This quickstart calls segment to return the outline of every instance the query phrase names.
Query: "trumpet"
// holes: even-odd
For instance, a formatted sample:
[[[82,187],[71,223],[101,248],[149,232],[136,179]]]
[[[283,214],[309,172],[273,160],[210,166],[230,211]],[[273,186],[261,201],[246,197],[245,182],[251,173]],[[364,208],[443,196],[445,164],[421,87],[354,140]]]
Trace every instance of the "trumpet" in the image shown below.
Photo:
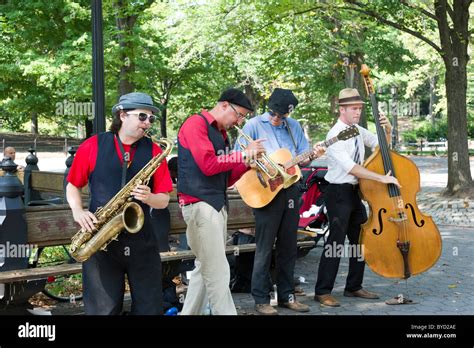
[[[283,179],[283,186],[285,189],[291,186],[299,180],[299,175],[295,174],[291,175],[287,173],[284,167],[272,159],[265,153],[261,154],[261,160],[255,159],[255,164],[257,167],[257,175],[261,183],[266,187],[266,180],[263,179],[261,175],[264,174],[270,179],[274,179],[279,176]],[[243,132],[243,130],[236,125],[234,125],[235,129],[238,131],[239,135],[236,141],[243,150],[247,149],[247,145],[242,142],[241,138],[246,140],[247,144],[254,141],[249,135]]]

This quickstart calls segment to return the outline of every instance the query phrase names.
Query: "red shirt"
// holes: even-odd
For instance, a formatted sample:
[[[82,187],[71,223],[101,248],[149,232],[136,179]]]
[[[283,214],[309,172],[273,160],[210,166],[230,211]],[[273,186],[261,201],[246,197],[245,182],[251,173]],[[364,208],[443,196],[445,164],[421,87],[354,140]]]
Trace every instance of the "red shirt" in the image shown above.
[[[79,147],[67,178],[67,181],[78,188],[84,187],[88,182],[89,176],[95,168],[98,150],[98,137],[96,135],[87,139]],[[172,183],[166,160],[165,158],[153,176],[153,193],[167,193],[173,191]],[[124,152],[130,152],[130,163],[132,162],[135,153],[134,149],[131,149],[131,145],[123,144]],[[121,163],[123,163],[123,158],[116,137],[114,137],[114,141],[117,155]],[[152,155],[156,156],[163,152],[157,144],[153,144],[152,151]]]
[[[196,114],[189,117],[182,126],[178,134],[178,139],[181,145],[190,151],[196,163],[205,176],[210,176],[227,171],[231,171],[228,186],[232,186],[248,169],[243,160],[240,152],[234,152],[227,154],[216,156],[213,144],[211,142],[208,135],[208,127],[205,121],[198,115]],[[178,192],[180,204],[186,204],[198,202],[201,199],[182,193]],[[217,127],[217,123],[214,117],[206,110],[202,110],[201,114],[204,116],[211,126]],[[227,139],[227,132],[223,129],[220,131],[224,140]]]

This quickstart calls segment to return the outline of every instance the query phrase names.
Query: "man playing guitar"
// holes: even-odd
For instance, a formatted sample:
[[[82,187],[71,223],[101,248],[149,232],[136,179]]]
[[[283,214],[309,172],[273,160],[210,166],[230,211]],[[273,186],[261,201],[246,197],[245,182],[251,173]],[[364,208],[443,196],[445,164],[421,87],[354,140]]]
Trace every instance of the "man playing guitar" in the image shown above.
[[[309,312],[309,307],[297,301],[294,292],[294,272],[297,250],[297,230],[299,218],[299,190],[296,184],[284,189],[282,189],[269,204],[260,208],[255,208],[254,213],[256,221],[256,249],[252,280],[251,292],[256,304],[255,308],[257,312],[263,315],[275,315],[279,313],[270,304],[270,293],[272,286],[270,272],[271,259],[273,246],[276,240],[277,273],[275,281],[277,286],[278,300],[278,305],[299,312]],[[263,144],[268,155],[281,148],[289,149],[294,157],[308,150],[310,146],[299,123],[294,119],[287,117],[299,103],[291,90],[276,88],[270,97],[268,103],[269,111],[248,121],[242,131],[253,139],[265,139]],[[314,146],[314,156],[320,156],[324,151],[320,146]],[[240,144],[236,142],[236,150],[241,150]],[[310,158],[304,162],[309,163]]]

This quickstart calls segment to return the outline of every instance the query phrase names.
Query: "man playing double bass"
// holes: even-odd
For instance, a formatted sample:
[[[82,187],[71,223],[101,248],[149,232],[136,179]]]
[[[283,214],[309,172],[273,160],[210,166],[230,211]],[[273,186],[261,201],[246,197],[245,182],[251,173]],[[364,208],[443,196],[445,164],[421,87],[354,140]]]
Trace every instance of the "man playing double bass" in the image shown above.
[[[360,227],[367,219],[366,211],[359,196],[358,178],[368,179],[387,184],[394,184],[400,187],[398,180],[389,174],[381,175],[366,169],[362,166],[365,151],[364,145],[374,149],[378,144],[377,136],[358,125],[364,103],[356,89],[347,88],[340,91],[338,101],[340,117],[327,135],[327,139],[336,136],[339,132],[347,127],[356,124],[360,133],[357,137],[337,143],[327,149],[328,163],[328,170],[325,179],[330,183],[326,192],[325,197],[329,220],[330,233],[328,237],[320,260],[315,290],[315,300],[325,306],[336,307],[341,305],[331,294],[338,271],[340,260],[340,256],[337,251],[343,248],[346,236],[349,238],[350,250],[360,251],[359,244]],[[344,292],[344,296],[371,299],[379,298],[375,293],[367,291],[362,286],[365,264],[360,255],[350,255],[349,269]],[[387,118],[381,114],[380,120],[389,142],[392,128]]]

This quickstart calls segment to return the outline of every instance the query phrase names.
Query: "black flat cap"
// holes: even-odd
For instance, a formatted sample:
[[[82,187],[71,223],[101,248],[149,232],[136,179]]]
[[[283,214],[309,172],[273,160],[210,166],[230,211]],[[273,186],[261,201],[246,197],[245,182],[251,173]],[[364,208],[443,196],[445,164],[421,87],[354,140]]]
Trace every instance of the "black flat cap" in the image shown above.
[[[218,101],[220,102],[224,101],[243,107],[248,110],[250,111],[254,111],[254,110],[249,99],[243,92],[239,90],[234,88],[230,88],[230,89],[225,90],[221,95]]]
[[[298,101],[292,91],[288,89],[276,88],[273,92],[269,99],[268,104],[269,109],[282,115],[286,114],[293,111],[296,106],[298,105]]]

